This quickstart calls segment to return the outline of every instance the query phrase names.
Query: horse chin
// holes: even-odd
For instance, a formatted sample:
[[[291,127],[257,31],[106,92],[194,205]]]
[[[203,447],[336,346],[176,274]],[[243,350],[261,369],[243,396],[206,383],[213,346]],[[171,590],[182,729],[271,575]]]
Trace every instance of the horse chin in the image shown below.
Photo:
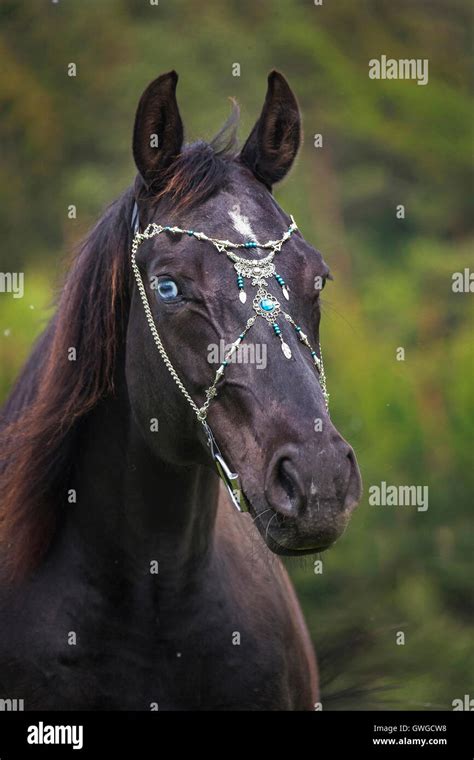
[[[293,521],[287,518],[282,518],[275,510],[265,506],[261,509],[256,509],[252,502],[248,499],[249,511],[259,532],[269,549],[275,554],[282,556],[303,556],[321,553],[327,550],[338,540],[345,530],[346,520],[332,522],[331,527],[312,532],[305,531],[304,537],[299,533],[297,524],[292,524]],[[272,523],[283,523],[277,526]]]

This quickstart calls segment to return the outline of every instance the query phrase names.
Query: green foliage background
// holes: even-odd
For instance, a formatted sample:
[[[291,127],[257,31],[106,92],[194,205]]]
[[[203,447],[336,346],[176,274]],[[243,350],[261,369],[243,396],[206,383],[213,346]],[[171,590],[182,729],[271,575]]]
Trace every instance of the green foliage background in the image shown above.
[[[472,179],[469,157],[472,144],[469,62],[469,0],[329,1],[317,7],[312,0],[256,1],[160,0],[156,7],[147,0],[39,0],[27,3],[3,0],[0,9],[1,114],[0,217],[2,232],[2,271],[25,271],[26,292],[22,301],[0,293],[1,398],[5,397],[34,340],[45,324],[70,251],[103,209],[134,177],[130,146],[134,110],[144,86],[157,75],[175,67],[180,74],[179,99],[188,139],[211,136],[229,113],[228,96],[236,96],[242,107],[241,139],[245,138],[261,108],[269,69],[283,70],[300,99],[306,140],[293,174],[275,193],[282,207],[295,212],[302,231],[323,253],[337,279],[325,292],[322,337],[335,423],[356,448],[365,484],[365,497],[345,537],[323,557],[324,573],[314,574],[313,560],[289,564],[319,653],[327,707],[387,706],[396,709],[451,709],[452,700],[474,692],[472,560],[472,525],[474,397],[472,391],[473,295],[452,293],[452,273],[474,265],[468,203]],[[429,485],[429,510],[368,506],[368,487],[381,483]],[[396,58],[429,58],[429,83],[368,79],[368,61],[383,54]],[[77,205],[78,220],[68,220],[67,206]],[[77,63],[77,78],[66,76],[69,62]],[[324,148],[313,147],[314,134],[323,133]],[[397,203],[406,207],[405,220],[395,218]],[[398,346],[405,347],[406,361],[395,361]],[[396,631],[405,632],[405,646],[396,645]],[[231,76],[234,62],[241,65],[241,77]]]

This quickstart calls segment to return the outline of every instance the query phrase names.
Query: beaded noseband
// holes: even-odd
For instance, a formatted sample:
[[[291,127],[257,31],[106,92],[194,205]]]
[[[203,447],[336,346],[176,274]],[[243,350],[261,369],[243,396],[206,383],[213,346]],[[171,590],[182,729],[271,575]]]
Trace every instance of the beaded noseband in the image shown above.
[[[292,358],[291,349],[284,340],[278,319],[281,315],[295,330],[299,339],[310,351],[313,362],[317,370],[326,408],[329,400],[320,346],[319,357],[306,336],[290,315],[283,310],[277,298],[268,291],[268,279],[274,277],[280,288],[285,299],[289,301],[289,289],[282,276],[277,273],[273,260],[284,244],[298,228],[292,216],[290,225],[280,239],[261,243],[254,241],[239,243],[208,237],[205,233],[182,229],[176,226],[164,226],[153,223],[149,224],[143,232],[139,231],[138,207],[135,203],[132,218],[132,227],[134,234],[131,250],[131,263],[146,316],[154,341],[163,360],[178,387],[192,408],[205,430],[209,447],[219,475],[224,482],[234,506],[240,511],[247,511],[248,507],[237,473],[233,473],[224,460],[207,421],[207,415],[210,404],[217,394],[217,386],[232,358],[258,317],[265,319],[270,325],[280,342],[282,351],[287,360]],[[252,303],[254,314],[247,319],[244,329],[230,346],[216,372],[213,382],[205,392],[205,401],[201,407],[197,406],[185,387],[168,356],[156,327],[143,282],[136,260],[137,251],[143,241],[164,233],[185,234],[198,240],[211,243],[219,253],[223,253],[233,263],[236,273],[240,302],[246,304],[245,278],[256,290]],[[254,249],[270,249],[269,255],[259,260],[244,259],[233,252],[238,249]]]

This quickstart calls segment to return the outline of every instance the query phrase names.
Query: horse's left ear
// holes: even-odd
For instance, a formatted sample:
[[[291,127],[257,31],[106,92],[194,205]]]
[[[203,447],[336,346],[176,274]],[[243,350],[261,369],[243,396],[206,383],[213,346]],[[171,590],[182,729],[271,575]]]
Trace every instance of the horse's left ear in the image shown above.
[[[262,112],[243,148],[240,155],[241,161],[249,167],[257,178],[270,188],[276,182],[280,181],[288,172],[296,156],[301,140],[301,119],[298,104],[292,91],[283,75],[276,71],[272,71],[268,78],[268,88]]]
[[[154,80],[145,90],[138,105],[135,121],[133,139],[133,153],[136,165],[148,188],[157,184],[163,171],[167,169],[175,157],[180,153],[183,142],[183,127],[176,99],[176,87],[179,75],[174,71],[170,71]]]

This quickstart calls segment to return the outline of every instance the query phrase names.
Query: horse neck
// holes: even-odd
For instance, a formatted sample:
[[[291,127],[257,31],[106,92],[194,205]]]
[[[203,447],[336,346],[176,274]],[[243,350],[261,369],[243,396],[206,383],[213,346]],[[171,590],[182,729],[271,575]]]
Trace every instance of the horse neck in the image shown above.
[[[128,401],[123,391],[116,398],[103,400],[91,414],[79,434],[71,487],[76,490],[77,500],[71,511],[69,526],[81,555],[81,566],[85,561],[89,573],[117,586],[117,575],[122,574],[132,581],[146,577],[153,579],[158,571],[160,589],[175,594],[182,588],[189,588],[190,578],[195,582],[208,564],[213,545],[212,537],[217,509],[218,479],[211,469],[197,465],[193,466],[170,465],[148,447],[130,412]]]

